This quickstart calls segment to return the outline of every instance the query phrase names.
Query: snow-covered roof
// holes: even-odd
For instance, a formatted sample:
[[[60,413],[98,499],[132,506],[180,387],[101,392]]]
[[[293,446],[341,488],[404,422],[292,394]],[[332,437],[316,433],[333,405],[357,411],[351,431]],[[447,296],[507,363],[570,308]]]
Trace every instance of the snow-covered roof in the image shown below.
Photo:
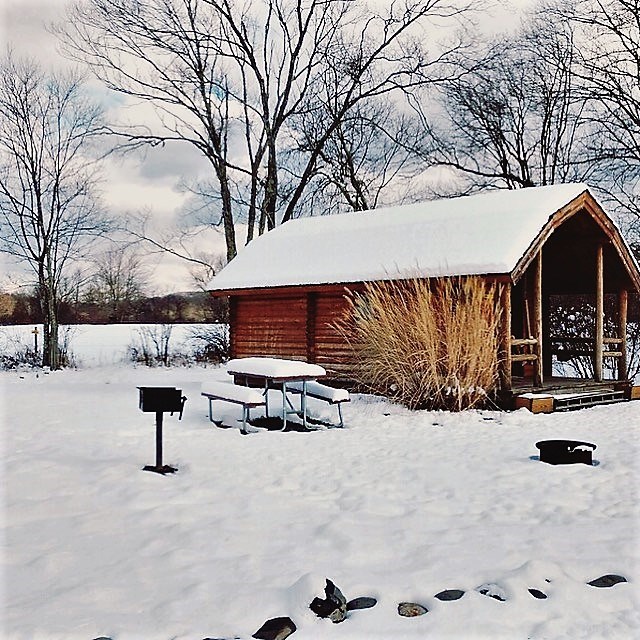
[[[341,283],[450,275],[509,274],[552,216],[589,188],[584,184],[562,184],[515,190],[499,190],[468,196],[360,212],[302,218],[290,221],[252,241],[209,283],[209,290],[226,290],[298,285]]]

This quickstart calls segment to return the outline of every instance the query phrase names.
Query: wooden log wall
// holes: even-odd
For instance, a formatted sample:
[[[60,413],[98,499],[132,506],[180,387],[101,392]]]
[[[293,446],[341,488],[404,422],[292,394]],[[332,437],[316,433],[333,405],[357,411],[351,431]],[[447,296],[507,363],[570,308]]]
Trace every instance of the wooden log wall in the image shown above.
[[[303,360],[307,360],[307,296],[287,297],[266,296],[234,297],[232,302],[233,318],[231,342],[233,357],[267,356]]]
[[[233,296],[231,300],[231,341],[232,357],[267,356],[300,360],[316,363],[327,369],[329,378],[347,379],[350,368],[350,353],[344,339],[334,324],[347,308],[344,288],[328,291],[307,291],[276,296],[272,294],[241,296]]]
[[[330,377],[348,379],[349,375],[351,359],[350,351],[343,337],[335,327],[335,322],[347,311],[348,304],[343,292],[339,293],[321,293],[317,295],[316,302],[315,331],[314,340],[315,345],[314,362],[326,368]]]

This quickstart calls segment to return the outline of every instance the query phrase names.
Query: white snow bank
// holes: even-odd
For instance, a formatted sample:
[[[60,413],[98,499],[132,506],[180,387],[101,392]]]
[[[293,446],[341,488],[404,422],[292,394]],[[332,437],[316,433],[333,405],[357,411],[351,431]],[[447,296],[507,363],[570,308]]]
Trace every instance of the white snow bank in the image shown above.
[[[67,339],[70,353],[73,357],[75,364],[81,367],[95,367],[115,364],[129,360],[129,346],[139,345],[145,331],[155,334],[159,332],[162,325],[138,323],[126,324],[96,325],[91,324],[60,326],[60,340]],[[42,325],[16,325],[12,326],[0,326],[0,348],[6,352],[14,351],[18,344],[33,347],[34,343],[33,329],[37,326],[39,333],[39,348],[42,349]],[[192,333],[207,327],[219,327],[221,332],[225,330],[225,325],[179,324],[172,325],[169,345],[171,352],[191,349]]]

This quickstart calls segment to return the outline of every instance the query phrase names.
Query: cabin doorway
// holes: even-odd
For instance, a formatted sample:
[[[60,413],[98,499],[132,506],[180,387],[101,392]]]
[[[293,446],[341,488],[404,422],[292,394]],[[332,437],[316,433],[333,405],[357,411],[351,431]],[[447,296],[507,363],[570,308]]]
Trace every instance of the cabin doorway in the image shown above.
[[[620,256],[599,224],[585,211],[581,211],[555,229],[511,289],[511,370],[514,386],[545,388],[564,381],[600,383],[626,380],[626,333],[628,290],[633,287]]]

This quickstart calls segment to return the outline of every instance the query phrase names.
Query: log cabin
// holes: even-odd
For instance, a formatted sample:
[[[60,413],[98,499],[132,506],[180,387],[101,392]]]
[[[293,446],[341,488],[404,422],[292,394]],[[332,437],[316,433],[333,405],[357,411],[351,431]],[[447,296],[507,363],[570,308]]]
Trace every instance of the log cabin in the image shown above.
[[[346,293],[362,290],[367,282],[413,278],[476,276],[500,284],[502,316],[500,367],[500,393],[508,405],[517,394],[607,383],[603,366],[606,358],[617,360],[615,388],[627,395],[638,394],[627,379],[626,329],[629,293],[640,291],[639,266],[617,227],[586,184],[562,184],[509,191],[505,190],[368,211],[302,218],[290,221],[250,242],[208,285],[213,296],[229,296],[231,357],[266,356],[298,359],[322,365],[333,379],[349,380],[349,350],[333,325],[347,307]],[[554,360],[560,336],[552,335],[550,312],[552,296],[586,295],[595,307],[591,337],[579,347],[592,356],[593,377],[582,381],[554,376]],[[615,298],[614,331],[605,336],[605,296]]]

